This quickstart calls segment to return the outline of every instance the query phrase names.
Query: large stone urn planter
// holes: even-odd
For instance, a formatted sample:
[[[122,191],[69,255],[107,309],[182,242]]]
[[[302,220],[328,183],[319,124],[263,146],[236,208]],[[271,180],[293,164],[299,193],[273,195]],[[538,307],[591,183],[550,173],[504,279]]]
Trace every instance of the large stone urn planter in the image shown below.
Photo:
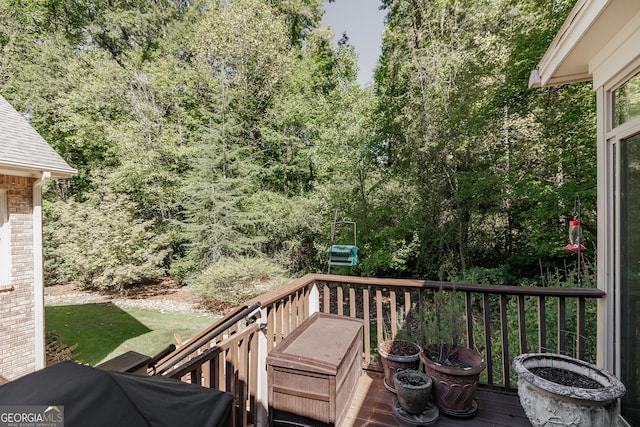
[[[592,364],[567,356],[550,353],[530,353],[517,356],[513,363],[514,370],[518,377],[518,391],[521,404],[527,416],[534,427],[553,426],[593,426],[604,427],[617,425],[618,401],[626,392],[625,386],[615,377],[606,371]]]

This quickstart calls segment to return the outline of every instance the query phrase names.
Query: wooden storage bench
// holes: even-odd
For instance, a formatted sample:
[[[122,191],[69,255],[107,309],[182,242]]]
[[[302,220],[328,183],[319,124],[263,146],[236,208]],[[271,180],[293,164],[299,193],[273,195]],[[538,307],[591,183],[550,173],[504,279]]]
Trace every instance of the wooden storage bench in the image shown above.
[[[338,426],[348,411],[362,368],[363,353],[362,342],[363,320],[323,313],[315,313],[305,321],[270,352],[267,358],[267,364],[269,387],[269,417],[271,426],[286,425],[296,425],[317,427]]]

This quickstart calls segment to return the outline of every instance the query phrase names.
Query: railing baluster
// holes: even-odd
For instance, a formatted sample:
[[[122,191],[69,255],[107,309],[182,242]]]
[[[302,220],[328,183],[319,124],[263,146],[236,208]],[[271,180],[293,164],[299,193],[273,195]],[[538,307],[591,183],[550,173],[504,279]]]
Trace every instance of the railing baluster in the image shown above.
[[[292,295],[291,304],[291,320],[292,330],[294,330],[298,327],[301,322],[301,318],[302,314],[301,311],[301,291],[297,291]]]
[[[510,381],[510,361],[508,329],[507,302],[507,296],[503,294],[500,297],[500,319],[502,342],[502,362],[503,384],[507,389],[511,388]]]
[[[202,365],[201,385],[205,387],[210,388],[211,386],[210,380],[211,376],[210,371],[211,370],[210,363],[206,363]]]
[[[408,288],[404,288],[404,309],[405,307],[404,314],[405,318],[408,317],[411,310],[411,296],[410,292]]]
[[[525,306],[525,295],[518,295],[517,299],[518,303],[518,310],[519,342],[519,350],[520,354],[528,352],[527,345],[527,338]]]
[[[299,290],[295,293],[295,297],[293,303],[295,304],[294,311],[295,321],[293,324],[295,325],[294,329],[298,327],[302,322],[305,318],[305,311],[306,295],[305,297],[306,288],[304,288]]]
[[[586,321],[585,317],[586,307],[586,303],[585,298],[581,297],[577,299],[576,339],[577,353],[576,358],[583,360],[585,356],[586,338]]]
[[[237,396],[235,387],[237,380],[237,367],[233,363],[230,347],[223,350],[224,358],[223,358],[224,363],[226,380],[226,389],[235,396]]]
[[[309,305],[309,287],[302,288],[297,294],[298,318],[297,327],[307,318],[308,309]]]
[[[315,295],[316,293],[314,289],[315,287],[314,285],[310,285],[305,288],[305,304],[304,319],[308,318],[312,314],[312,306],[315,306],[319,304],[318,299],[319,301],[319,294]],[[312,300],[313,297],[313,302]]]
[[[483,322],[485,338],[485,358],[487,366],[487,384],[493,384],[493,366],[492,355],[491,332],[491,322],[490,313],[489,294],[484,293],[483,296],[483,312],[484,318]]]
[[[564,297],[558,297],[558,332],[558,353],[563,354],[568,354],[566,346],[566,336],[567,332],[566,327],[566,302]]]
[[[379,347],[383,340],[383,332],[384,324],[382,304],[382,292],[380,287],[376,287],[376,312],[377,320],[376,318],[377,332],[377,344]]]
[[[216,365],[217,358],[208,361],[207,364],[209,367],[209,383],[211,388],[217,389],[219,385],[220,379],[220,372],[219,372],[217,364]]]
[[[290,295],[285,301],[283,305],[283,320],[282,322],[283,326],[282,331],[283,329],[283,338],[289,335],[290,332],[294,329],[291,324],[293,320],[292,317],[292,296]]]
[[[257,409],[257,403],[256,398],[258,394],[258,379],[259,359],[258,355],[259,333],[252,333],[249,342],[249,351],[247,365],[249,378],[247,386],[248,390],[248,406],[249,414],[248,423],[255,425],[256,423]]]
[[[296,315],[296,329],[307,317],[307,313],[309,313],[309,288],[305,287],[304,289],[300,289],[300,291],[296,293],[296,308],[297,306]]]
[[[200,380],[202,373],[201,366],[197,366],[191,371],[190,376],[190,383],[192,384],[196,384],[200,385]]]
[[[267,351],[270,351],[275,345],[275,311],[273,307],[267,309],[267,320],[266,329],[267,347]]]
[[[229,391],[227,387],[227,374],[225,357],[223,351],[216,357],[217,367],[219,373],[217,389],[223,391]]]
[[[538,299],[538,328],[539,326],[538,343],[539,351],[545,353],[543,352],[547,352],[546,316],[546,300],[544,296],[539,296]]]
[[[364,341],[364,364],[366,368],[371,362],[371,333],[370,329],[371,327],[370,312],[369,287],[363,287],[362,290],[363,314],[364,320],[364,333],[363,337]]]
[[[247,388],[248,374],[247,372],[248,368],[247,364],[248,352],[248,339],[246,338],[241,341],[240,347],[239,345],[234,352],[235,356],[235,361],[238,367],[238,382],[236,390],[236,394],[238,402],[238,412],[239,418],[238,420],[241,426],[246,427],[247,425]]]
[[[336,289],[337,289],[337,314],[342,316],[344,313],[343,307],[344,303],[343,289],[341,285],[338,285]]]
[[[323,311],[326,313],[330,313],[331,297],[330,289],[328,283],[324,283],[323,296]]]
[[[350,314],[349,312],[350,317],[355,318],[357,317],[356,304],[356,295],[355,288],[351,286],[349,286],[349,303],[350,301],[349,310]]]
[[[281,302],[276,305],[276,314],[275,318],[276,326],[276,344],[282,341],[285,337],[284,332],[284,304]]]
[[[470,292],[465,292],[465,302],[466,322],[467,344],[468,347],[474,349],[475,347],[473,328],[472,296]]]
[[[391,288],[389,289],[390,297],[390,313],[391,331],[391,335],[393,338],[397,337],[398,331],[397,305],[396,298],[396,294],[395,289]]]

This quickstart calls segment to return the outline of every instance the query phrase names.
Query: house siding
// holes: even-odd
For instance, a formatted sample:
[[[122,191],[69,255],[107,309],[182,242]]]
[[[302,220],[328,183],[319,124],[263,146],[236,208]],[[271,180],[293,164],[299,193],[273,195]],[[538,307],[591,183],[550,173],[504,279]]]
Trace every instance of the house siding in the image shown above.
[[[0,293],[0,334],[3,338],[3,344],[0,348],[0,376],[10,380],[14,379],[34,371],[36,367],[35,346],[36,327],[34,298],[35,294],[33,230],[33,190],[34,178],[0,175],[0,189],[7,191],[7,206],[11,240],[10,290]]]

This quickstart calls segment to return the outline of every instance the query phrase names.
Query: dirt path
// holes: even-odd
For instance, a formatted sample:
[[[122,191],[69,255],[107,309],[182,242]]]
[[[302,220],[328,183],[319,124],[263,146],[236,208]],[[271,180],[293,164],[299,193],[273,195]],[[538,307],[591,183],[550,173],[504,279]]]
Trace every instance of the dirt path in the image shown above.
[[[188,312],[209,313],[197,306],[193,291],[188,286],[180,286],[168,281],[165,281],[157,284],[141,286],[132,289],[125,295],[118,293],[103,293],[78,289],[71,285],[57,285],[45,287],[45,305],[75,305],[93,303],[112,303],[121,308],[140,308],[165,312]]]

